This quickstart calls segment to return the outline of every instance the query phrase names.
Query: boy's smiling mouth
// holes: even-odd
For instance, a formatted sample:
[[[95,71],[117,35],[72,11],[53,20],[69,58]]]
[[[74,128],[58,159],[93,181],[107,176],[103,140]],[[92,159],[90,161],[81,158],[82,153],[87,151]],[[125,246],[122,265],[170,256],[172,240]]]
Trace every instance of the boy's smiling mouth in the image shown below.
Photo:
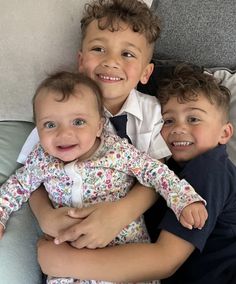
[[[173,141],[175,142],[171,142],[171,145],[175,147],[183,147],[193,145],[193,142],[187,141]]]
[[[111,76],[99,74],[97,76],[101,79],[103,80],[115,82],[123,80],[121,77],[113,76]]]

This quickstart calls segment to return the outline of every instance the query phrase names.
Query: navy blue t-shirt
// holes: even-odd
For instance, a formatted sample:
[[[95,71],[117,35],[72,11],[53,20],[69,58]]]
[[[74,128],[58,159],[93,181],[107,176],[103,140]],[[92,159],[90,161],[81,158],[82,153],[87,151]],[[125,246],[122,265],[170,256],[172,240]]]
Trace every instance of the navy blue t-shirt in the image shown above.
[[[184,165],[180,166],[172,159],[168,160],[168,165],[179,177],[187,180],[203,198],[207,201],[208,219],[202,230],[195,229],[191,230],[185,229],[177,220],[174,214],[170,209],[166,209],[166,212],[158,228],[168,231],[193,244],[197,248],[176,273],[171,277],[160,282],[167,284],[207,284],[211,283],[218,284],[236,284],[236,168],[228,158],[225,145],[221,145],[188,162]]]

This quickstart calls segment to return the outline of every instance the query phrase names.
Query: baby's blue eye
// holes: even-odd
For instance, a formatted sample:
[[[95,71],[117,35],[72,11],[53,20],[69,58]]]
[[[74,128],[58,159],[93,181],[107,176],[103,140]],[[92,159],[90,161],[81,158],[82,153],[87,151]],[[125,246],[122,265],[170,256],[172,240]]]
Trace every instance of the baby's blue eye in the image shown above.
[[[94,51],[99,52],[105,52],[105,49],[102,47],[95,47],[91,49]]]
[[[86,122],[82,119],[76,119],[73,121],[73,125],[78,126],[84,125],[85,123]]]
[[[56,124],[54,122],[50,121],[45,123],[44,122],[44,127],[49,129],[57,127],[56,126]]]

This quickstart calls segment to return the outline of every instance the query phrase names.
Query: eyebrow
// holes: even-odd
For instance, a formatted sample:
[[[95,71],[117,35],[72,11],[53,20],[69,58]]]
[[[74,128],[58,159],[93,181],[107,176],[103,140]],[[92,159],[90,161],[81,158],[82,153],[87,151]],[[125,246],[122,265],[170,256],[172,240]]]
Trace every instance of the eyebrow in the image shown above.
[[[190,107],[186,109],[188,110],[186,111],[196,111],[196,110],[201,112],[207,114],[207,111],[204,110],[200,108],[194,107]],[[172,113],[175,111],[173,110],[169,110],[167,109],[166,111],[161,114],[163,115],[167,113]]]
[[[88,115],[88,113],[86,112],[81,112],[79,113],[71,113],[70,116],[72,116],[74,118],[82,118],[82,119],[87,117]],[[45,116],[40,118],[39,121],[45,120],[47,121],[51,121],[55,120],[55,117],[52,117],[52,115],[47,115]],[[57,120],[57,117],[56,118]]]

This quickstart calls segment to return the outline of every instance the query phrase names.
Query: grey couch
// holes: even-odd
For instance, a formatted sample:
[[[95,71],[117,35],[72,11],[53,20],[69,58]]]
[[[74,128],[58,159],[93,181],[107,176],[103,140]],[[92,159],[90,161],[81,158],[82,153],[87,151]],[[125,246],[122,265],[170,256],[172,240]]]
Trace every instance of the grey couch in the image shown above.
[[[28,0],[24,1],[12,0],[1,2],[0,17],[0,84],[1,88],[0,93],[1,102],[0,107],[0,183],[4,181],[7,177],[17,167],[16,158],[25,139],[33,127],[31,101],[35,88],[41,79],[48,73],[58,68],[64,68],[76,69],[76,55],[80,42],[80,32],[79,23],[85,0],[49,0]],[[202,66],[217,76],[222,78],[225,84],[230,87],[232,91],[231,118],[236,122],[236,81],[235,77],[236,61],[236,0],[163,0],[157,1],[147,1],[160,16],[162,23],[162,34],[156,45],[154,58],[158,64],[171,65],[177,61],[185,61]],[[235,135],[229,146],[230,157],[236,162],[236,140]]]

